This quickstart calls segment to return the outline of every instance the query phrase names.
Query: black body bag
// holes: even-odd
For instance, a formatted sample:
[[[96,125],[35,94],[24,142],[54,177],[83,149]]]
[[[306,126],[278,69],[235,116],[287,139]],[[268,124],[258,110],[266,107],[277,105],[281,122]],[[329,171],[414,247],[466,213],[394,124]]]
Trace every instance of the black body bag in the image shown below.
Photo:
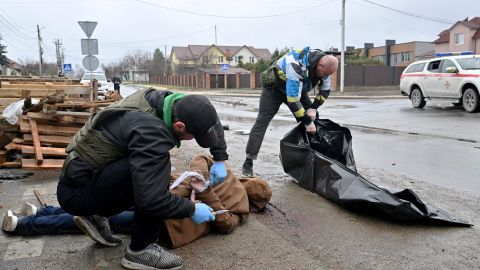
[[[349,129],[341,126],[327,119],[318,119],[314,121],[317,128],[317,133],[307,135],[304,125],[300,124],[286,134],[280,143],[280,156],[284,171],[293,177],[300,186],[348,209],[370,214],[390,217],[397,221],[410,222],[423,221],[427,220],[455,225],[472,226],[466,222],[452,217],[443,211],[425,203],[411,189],[406,189],[399,192],[391,192],[370,182],[356,172],[356,167],[352,147],[352,137]]]

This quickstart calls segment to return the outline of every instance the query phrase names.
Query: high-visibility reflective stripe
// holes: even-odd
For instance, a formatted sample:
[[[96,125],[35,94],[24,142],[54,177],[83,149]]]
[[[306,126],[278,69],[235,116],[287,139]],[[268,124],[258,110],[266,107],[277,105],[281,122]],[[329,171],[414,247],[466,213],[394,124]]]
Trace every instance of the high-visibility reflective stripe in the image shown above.
[[[299,101],[299,98],[297,97],[291,97],[287,96],[287,102],[291,103]]]
[[[276,71],[278,72],[278,75],[281,80],[286,81],[286,74],[281,70]]]
[[[305,113],[305,112],[304,108],[301,108],[301,109],[295,112],[294,111],[294,115],[298,118],[303,117]]]
[[[321,96],[317,96],[314,98],[321,101],[325,101],[327,99],[325,97]]]

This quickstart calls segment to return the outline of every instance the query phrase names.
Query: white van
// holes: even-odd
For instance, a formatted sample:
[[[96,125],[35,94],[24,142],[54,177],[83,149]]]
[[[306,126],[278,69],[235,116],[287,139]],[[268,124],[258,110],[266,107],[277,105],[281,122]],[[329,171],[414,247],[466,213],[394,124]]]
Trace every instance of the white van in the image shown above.
[[[110,90],[109,84],[105,74],[104,73],[96,72],[91,73],[89,72],[85,72],[80,82],[81,84],[85,85],[89,85],[91,81],[91,80],[96,79],[98,82],[98,94],[100,95],[104,95],[107,90]]]
[[[401,75],[400,84],[401,94],[410,97],[413,108],[421,108],[425,106],[428,99],[439,99],[450,100],[456,105],[462,105],[467,112],[475,112],[480,110],[480,55],[460,55],[456,56],[448,56],[414,62],[407,67]]]

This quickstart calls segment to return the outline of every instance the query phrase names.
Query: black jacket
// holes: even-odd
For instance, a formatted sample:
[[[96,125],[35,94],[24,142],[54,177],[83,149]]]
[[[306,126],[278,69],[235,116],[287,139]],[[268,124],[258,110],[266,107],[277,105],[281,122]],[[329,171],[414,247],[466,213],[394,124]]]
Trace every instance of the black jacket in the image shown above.
[[[163,109],[163,99],[172,92],[151,90],[147,92],[146,97],[151,106],[157,110],[157,116],[144,112],[139,111],[117,112],[102,120],[95,128],[111,142],[123,148],[128,155],[130,171],[134,195],[134,205],[136,210],[151,216],[166,218],[183,218],[193,215],[194,205],[191,201],[171,194],[168,190],[171,168],[169,151],[175,147],[175,141],[171,132],[162,119]],[[69,190],[73,187],[87,185],[91,181],[90,177],[97,173],[89,171],[94,170],[79,157],[71,161],[64,177],[60,179],[59,185],[70,186]],[[222,128],[222,137],[220,145],[210,150],[215,160],[226,160],[228,157]],[[68,196],[63,194],[58,198]]]

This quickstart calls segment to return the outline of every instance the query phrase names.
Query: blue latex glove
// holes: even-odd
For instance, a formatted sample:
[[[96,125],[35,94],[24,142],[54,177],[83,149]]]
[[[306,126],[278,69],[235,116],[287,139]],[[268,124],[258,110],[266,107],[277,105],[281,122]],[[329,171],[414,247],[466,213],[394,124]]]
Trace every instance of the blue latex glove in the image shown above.
[[[193,216],[191,217],[194,223],[199,224],[215,220],[215,216],[212,213],[213,209],[207,205],[203,203],[195,203],[195,211]]]
[[[225,166],[225,162],[223,161],[215,161],[212,166],[210,170],[210,184],[213,186],[217,184],[222,183],[225,179],[227,175],[227,171]]]

